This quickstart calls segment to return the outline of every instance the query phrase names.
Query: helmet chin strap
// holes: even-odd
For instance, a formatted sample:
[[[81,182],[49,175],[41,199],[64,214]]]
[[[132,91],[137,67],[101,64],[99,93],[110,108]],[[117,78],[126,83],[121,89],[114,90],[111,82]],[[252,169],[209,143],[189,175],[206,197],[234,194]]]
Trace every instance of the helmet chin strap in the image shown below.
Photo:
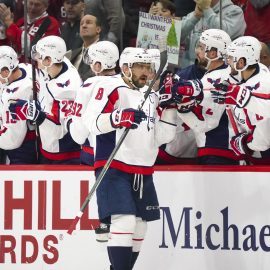
[[[101,63],[101,67],[100,71],[96,72],[98,71],[96,71],[94,65],[95,67],[95,62],[94,64],[90,64],[91,69],[95,74],[97,77],[104,69],[102,65]]]
[[[207,55],[207,52],[205,52],[205,60],[206,58],[208,62],[206,67],[207,71],[210,66],[211,62],[219,59],[220,58],[217,54],[217,57],[213,58],[209,58]]]
[[[237,66],[236,68],[237,62],[236,63],[235,61],[233,65],[235,70],[239,72],[243,72],[242,71],[246,70],[247,66],[246,64],[242,69],[238,69]]]
[[[135,86],[132,80],[132,72],[130,67],[128,67],[128,68],[130,75],[131,76],[127,76],[123,71],[122,73],[123,75],[129,82],[134,88],[134,89],[138,89],[139,88]]]
[[[53,62],[51,62],[49,66],[45,66],[43,63],[43,60],[40,62],[42,67],[44,67],[42,69],[45,74],[48,75],[49,75],[48,71],[48,67],[49,69],[53,64]]]
[[[10,82],[8,80],[11,75],[12,71],[13,70],[9,70],[9,72],[8,76],[4,78],[4,76],[3,78],[1,74],[0,73],[0,77],[4,82],[2,84],[6,85]]]

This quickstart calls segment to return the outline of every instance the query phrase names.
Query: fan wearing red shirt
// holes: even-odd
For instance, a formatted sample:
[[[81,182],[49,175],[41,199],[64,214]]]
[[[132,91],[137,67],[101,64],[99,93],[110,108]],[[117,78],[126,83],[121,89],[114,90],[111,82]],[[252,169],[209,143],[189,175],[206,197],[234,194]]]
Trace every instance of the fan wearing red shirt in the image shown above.
[[[43,21],[44,21],[48,16],[51,22],[47,30],[43,36],[54,35],[60,35],[59,26],[60,28],[59,22],[53,17],[49,16],[47,12],[48,4],[48,0],[29,0],[27,4],[27,46],[29,47],[31,42]],[[14,22],[13,15],[9,9],[4,4],[0,4],[0,19],[6,26],[6,34],[7,38],[17,52],[17,53],[22,55],[24,51],[24,35],[25,27],[24,18],[20,18],[17,22]]]

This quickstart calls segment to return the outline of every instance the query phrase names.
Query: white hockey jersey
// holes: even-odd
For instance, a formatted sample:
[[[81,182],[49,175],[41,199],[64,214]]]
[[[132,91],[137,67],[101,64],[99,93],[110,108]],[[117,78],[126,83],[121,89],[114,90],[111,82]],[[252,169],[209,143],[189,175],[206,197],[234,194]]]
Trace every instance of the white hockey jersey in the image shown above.
[[[158,151],[158,147],[162,144],[170,142],[174,137],[176,129],[175,120],[176,122],[176,109],[170,109],[164,110],[160,118],[157,111],[158,103],[158,97],[155,92],[151,92],[142,109],[147,114],[147,119],[141,122],[137,129],[130,130],[118,151],[114,159],[111,164],[111,167],[130,173],[150,174],[153,173],[153,165],[157,156]],[[96,134],[95,155],[95,168],[103,167],[125,129],[116,129],[112,127],[110,120],[110,115],[115,109],[119,108],[123,109],[128,108],[132,108],[137,109],[144,99],[144,95],[147,87],[136,90],[129,88],[122,78],[113,75],[111,78],[100,82],[95,85],[89,105],[83,117],[84,124],[88,126],[90,133]]]
[[[255,108],[253,103],[249,103],[243,108],[234,107],[234,113],[240,132],[246,132],[252,134],[252,137],[248,145],[249,148],[255,151],[265,151],[270,148],[270,137],[266,134],[269,134],[270,130],[270,119],[269,115],[265,116],[265,113],[261,114],[262,110],[259,106],[263,106],[264,103],[260,104],[260,100],[266,100],[259,97],[266,97],[270,98],[270,73],[268,69],[263,65],[259,64],[255,72],[247,81],[243,81],[243,82],[239,84],[247,90],[251,92],[253,97],[257,99],[257,104]],[[255,156],[259,157],[258,153],[255,153]]]
[[[252,91],[255,89],[251,89],[251,94],[250,98],[248,102],[245,106],[245,108],[249,111],[259,115],[264,116],[269,118],[270,116],[270,101],[269,86],[268,88],[269,83],[267,81],[269,77],[270,73],[268,68],[264,65],[260,63],[259,62],[260,71],[260,75],[258,75],[263,77],[261,78],[267,82],[260,85],[259,89],[256,89],[256,91]],[[246,84],[242,84],[243,87]]]
[[[39,128],[41,140],[41,152],[43,156],[51,160],[61,160],[73,158],[79,158],[80,146],[73,141],[64,124],[65,118],[69,115],[75,99],[77,91],[80,87],[82,82],[77,70],[66,57],[63,62],[63,68],[56,78],[50,78],[40,71],[39,78],[40,90],[38,98],[42,109],[46,114],[46,118]]]
[[[225,65],[224,65],[214,70],[208,71],[201,80],[203,87],[204,98],[201,104],[197,105],[192,112],[184,113],[179,114],[182,120],[194,131],[198,149],[198,156],[219,156],[236,160],[239,159],[230,148],[230,139],[235,135],[228,120],[225,109],[227,105],[222,105],[214,103],[210,91],[216,88],[213,85],[221,83],[228,79],[231,83],[235,83],[234,78],[230,76],[231,68]]]
[[[12,150],[16,149],[17,151],[7,152],[11,163],[13,163],[15,159],[17,163],[26,164],[30,160],[33,162],[37,162],[34,160],[37,155],[35,151],[33,152],[36,136],[34,128],[27,120],[21,120],[13,119],[9,110],[10,100],[18,100],[16,99],[27,100],[32,99],[33,95],[32,82],[32,69],[31,65],[27,64],[19,64],[19,68],[22,74],[20,78],[7,85],[3,85],[3,90],[1,98],[1,115],[2,121],[0,133],[0,148],[7,150]],[[31,144],[27,143],[27,145],[23,145],[24,142],[32,142]],[[32,148],[30,152],[28,148]],[[16,152],[19,153],[17,156]]]
[[[160,147],[156,164],[196,164],[197,162],[196,157],[197,159],[197,146],[194,131],[187,126],[181,119],[180,117],[177,117],[177,125],[175,137],[171,142],[167,144]]]
[[[3,90],[1,99],[2,115],[2,123],[0,139],[0,148],[8,150],[13,149],[20,147],[25,138],[28,129],[26,120],[23,121],[12,119],[11,114],[9,110],[9,101],[19,99],[25,100],[32,99],[33,93],[32,86],[31,65],[19,64],[19,67],[22,73],[21,78],[7,85],[3,86]]]

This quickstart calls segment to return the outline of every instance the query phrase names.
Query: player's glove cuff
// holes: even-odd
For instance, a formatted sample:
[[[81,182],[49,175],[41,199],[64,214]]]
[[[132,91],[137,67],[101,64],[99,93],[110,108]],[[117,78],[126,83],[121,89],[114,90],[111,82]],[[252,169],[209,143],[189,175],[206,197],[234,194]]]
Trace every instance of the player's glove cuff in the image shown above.
[[[121,128],[123,127],[131,129],[136,129],[138,126],[142,121],[142,120],[147,118],[145,114],[142,110],[137,110],[132,108],[128,108],[126,109],[117,109],[112,112],[110,116],[110,119],[112,127],[117,128]]]
[[[247,146],[247,143],[252,139],[252,135],[249,134],[245,132],[243,133],[241,133],[233,137],[232,138],[230,142],[231,147],[233,151],[234,151],[237,156],[250,155],[254,152]]]

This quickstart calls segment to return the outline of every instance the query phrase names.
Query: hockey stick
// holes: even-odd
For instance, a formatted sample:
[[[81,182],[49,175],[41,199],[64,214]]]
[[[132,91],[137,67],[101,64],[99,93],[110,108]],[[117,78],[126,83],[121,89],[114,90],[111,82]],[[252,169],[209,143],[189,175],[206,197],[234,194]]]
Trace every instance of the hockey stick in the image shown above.
[[[102,169],[99,175],[81,207],[80,210],[68,229],[67,233],[71,235],[80,219],[85,209],[89,203],[94,193],[98,187],[104,177],[104,176],[109,168],[115,156],[130,130],[131,129],[125,129],[119,140],[116,145],[109,157],[106,163]],[[160,76],[167,62],[167,52],[166,45],[164,44],[160,44],[160,66],[153,80],[152,80],[145,93],[143,102],[139,105],[138,110],[142,109],[143,106],[152,90],[152,88],[155,83]]]
[[[230,123],[232,127],[235,134],[236,135],[238,135],[240,132],[238,128],[238,126],[235,120],[231,107],[227,105],[226,108],[227,115]]]
[[[29,54],[28,46],[28,42],[27,27],[27,14],[28,0],[24,0],[24,58],[25,62],[29,62],[28,54]]]
[[[41,24],[32,41],[31,43],[30,50],[31,53],[32,48],[39,40],[42,37],[49,27],[51,23],[51,21],[49,17],[46,17]],[[35,66],[36,66],[35,62],[36,61],[31,58],[32,70],[33,89],[33,99],[36,100],[37,100],[37,92],[36,81],[36,77]]]
[[[51,21],[49,17],[46,17],[41,24],[33,39],[31,43],[30,49],[30,53],[32,69],[32,82],[33,96],[33,100],[37,101],[37,91],[38,91],[36,83],[36,62],[31,56],[32,47],[37,43],[47,30],[49,27],[51,23]],[[39,161],[39,141],[40,135],[39,128],[36,124],[35,132],[36,130],[36,140],[35,144],[37,161]]]

